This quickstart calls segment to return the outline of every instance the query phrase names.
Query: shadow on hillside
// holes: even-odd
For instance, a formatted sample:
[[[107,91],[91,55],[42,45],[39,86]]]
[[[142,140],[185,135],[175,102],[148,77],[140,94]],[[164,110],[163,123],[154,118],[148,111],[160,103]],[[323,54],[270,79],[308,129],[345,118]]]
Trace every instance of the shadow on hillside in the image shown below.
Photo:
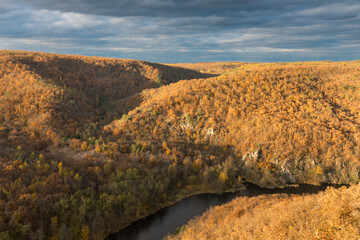
[[[219,76],[219,74],[216,74],[202,73],[198,71],[181,67],[175,66],[171,66],[155,63],[146,62],[148,63],[147,64],[155,68],[155,69],[159,69],[163,74],[164,72],[163,78],[166,79],[172,79],[173,81],[167,83],[172,83],[177,82],[181,80],[189,80],[199,78],[208,78],[212,77]]]
[[[265,171],[258,167],[258,163],[260,163],[263,158],[260,151],[257,160],[252,160],[251,157],[245,157],[245,159],[235,150],[235,146],[228,144],[197,143],[184,141],[166,141],[167,147],[170,149],[177,149],[179,154],[185,156],[195,159],[200,156],[201,161],[202,163],[200,167],[208,166],[209,167],[217,167],[222,166],[222,168],[230,168],[237,179],[239,177],[247,182],[250,182],[263,187],[269,187],[284,186],[286,183],[282,175],[277,172],[271,172],[266,175]],[[163,141],[148,141],[149,145],[152,146],[153,150],[163,149]],[[132,141],[124,141],[121,143],[129,147],[126,151],[130,154],[132,146],[136,145],[136,142]],[[160,160],[167,160],[177,155],[173,153],[167,156],[164,152],[163,157],[158,156]],[[194,162],[190,160],[189,164],[194,168]],[[180,161],[179,164],[183,165],[185,163]],[[254,152],[249,152],[250,155]]]
[[[79,58],[67,56],[50,57],[45,55],[39,60],[34,59],[35,55],[31,55],[24,57],[19,57],[18,61],[28,66],[30,70],[39,75],[45,80],[51,81],[51,83],[64,87],[64,86],[82,90],[84,89],[101,90],[105,87],[115,87],[118,89],[111,89],[120,91],[122,93],[114,96],[107,96],[111,99],[118,99],[127,97],[146,89],[151,88],[156,88],[162,85],[167,85],[171,83],[175,83],[181,80],[187,80],[201,78],[208,78],[218,76],[218,74],[208,74],[189,69],[164,65],[160,64],[134,60],[106,59],[86,57],[79,57]],[[105,85],[103,88],[101,85]]]
[[[113,117],[124,114],[140,105],[143,100],[140,93],[146,89],[156,88],[183,80],[187,80],[201,78],[210,78],[218,75],[201,73],[197,71],[180,67],[176,67],[142,61],[90,57],[57,55],[55,54],[29,53],[27,54],[14,56],[15,59],[21,63],[27,65],[29,69],[40,76],[42,81],[56,85],[68,92],[72,92],[72,94],[78,96],[74,100],[75,104],[79,101],[86,102],[93,106],[94,116],[101,112],[100,118],[110,114],[116,113]],[[97,113],[94,112],[97,108]]]

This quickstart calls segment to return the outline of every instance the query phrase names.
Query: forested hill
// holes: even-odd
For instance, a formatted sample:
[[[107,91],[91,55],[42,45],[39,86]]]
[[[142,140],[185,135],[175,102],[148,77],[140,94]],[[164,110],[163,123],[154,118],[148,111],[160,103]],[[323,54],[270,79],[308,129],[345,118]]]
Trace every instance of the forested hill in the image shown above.
[[[244,180],[270,187],[299,183],[353,183],[359,180],[360,62],[321,62],[262,64],[233,62],[165,65],[142,61],[1,50],[0,55],[0,239],[101,239],[111,232],[126,225],[182,198],[196,193],[233,191],[241,188]]]
[[[141,140],[163,145],[176,160],[185,153],[179,147],[202,149],[198,162],[201,167],[223,160],[217,159],[219,155],[238,159],[237,166],[242,166],[239,175],[262,186],[277,186],[289,183],[346,183],[358,180],[360,129],[360,67],[358,62],[339,63],[324,62],[277,64],[247,64],[217,77],[184,81],[154,90],[143,91],[143,103],[120,120],[116,120],[104,128],[113,134],[115,139],[121,138],[127,141]],[[205,155],[211,152],[211,157]]]

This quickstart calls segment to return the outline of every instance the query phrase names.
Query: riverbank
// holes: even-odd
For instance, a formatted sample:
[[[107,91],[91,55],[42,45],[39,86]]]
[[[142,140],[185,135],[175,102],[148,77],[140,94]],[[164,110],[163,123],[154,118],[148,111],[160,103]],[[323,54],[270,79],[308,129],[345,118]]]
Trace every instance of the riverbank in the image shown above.
[[[243,188],[231,193],[227,193],[219,194],[219,192],[215,192],[215,194],[200,193],[186,198],[186,197],[173,204],[154,213],[138,221],[133,222],[129,227],[125,227],[115,234],[113,234],[107,238],[108,240],[139,239],[155,239],[154,236],[159,239],[159,236],[165,237],[168,232],[174,232],[177,227],[181,227],[196,216],[201,216],[204,211],[208,210],[208,208],[224,204],[238,197],[255,197],[261,195],[266,195],[279,193],[286,194],[297,194],[310,193],[314,194],[324,190],[328,187],[327,185],[317,186],[304,184],[296,186],[270,189],[268,188],[262,188],[256,185],[249,183],[245,183],[246,188]],[[189,211],[193,211],[191,217],[187,212]]]
[[[168,202],[159,206],[159,207],[154,210],[149,212],[149,213],[138,218],[130,223],[124,225],[113,231],[106,233],[105,233],[99,237],[93,239],[108,239],[108,236],[121,230],[136,222],[149,216],[154,214],[160,210],[171,206],[177,203],[182,200],[195,196],[202,194],[216,194],[233,193],[237,192],[246,188],[246,184],[240,184],[240,185],[234,188],[228,189],[223,191],[219,190],[211,189],[207,189],[200,187],[195,187],[193,186],[185,188],[187,189],[182,189],[180,193],[176,195]]]

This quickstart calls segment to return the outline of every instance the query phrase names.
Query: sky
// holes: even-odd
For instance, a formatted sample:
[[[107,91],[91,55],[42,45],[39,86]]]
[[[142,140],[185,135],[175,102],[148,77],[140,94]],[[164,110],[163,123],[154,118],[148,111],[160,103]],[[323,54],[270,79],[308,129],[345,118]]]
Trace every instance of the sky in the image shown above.
[[[328,60],[338,61],[360,59],[360,0],[187,0],[41,0],[0,0],[0,49],[22,50],[120,58],[135,59],[166,63],[218,61],[274,62]]]

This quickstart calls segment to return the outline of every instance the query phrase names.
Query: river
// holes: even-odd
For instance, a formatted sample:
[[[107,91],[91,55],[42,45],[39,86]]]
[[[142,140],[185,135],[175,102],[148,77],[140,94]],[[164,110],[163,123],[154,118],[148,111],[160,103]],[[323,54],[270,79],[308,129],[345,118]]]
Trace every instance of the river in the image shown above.
[[[169,207],[160,210],[155,213],[135,222],[119,231],[107,237],[106,240],[160,240],[170,233],[174,233],[177,227],[181,227],[194,217],[200,215],[208,209],[213,206],[221,205],[228,202],[237,197],[242,196],[252,197],[264,194],[271,194],[280,193],[293,194],[316,193],[325,190],[327,186],[325,185],[320,186],[308,185],[305,184],[298,187],[292,187],[269,189],[259,187],[253,184],[247,183],[246,185],[246,189],[233,193],[213,194],[200,194],[182,200]]]

